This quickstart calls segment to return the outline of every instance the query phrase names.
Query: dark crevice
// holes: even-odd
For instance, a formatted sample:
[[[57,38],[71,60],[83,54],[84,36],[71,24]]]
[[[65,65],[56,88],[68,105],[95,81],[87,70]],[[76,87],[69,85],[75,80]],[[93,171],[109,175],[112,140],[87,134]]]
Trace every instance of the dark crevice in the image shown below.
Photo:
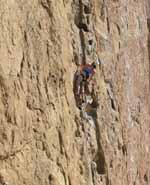
[[[49,185],[51,185],[52,181],[52,177],[51,173],[48,177]]]
[[[20,66],[20,73],[18,75],[20,78],[20,75],[23,76],[23,71],[25,58],[24,53],[23,54],[23,55]]]
[[[68,177],[68,184],[71,185],[72,185],[71,182],[71,180],[69,176]]]
[[[6,185],[4,177],[1,173],[0,176],[0,185]]]
[[[150,90],[150,19],[147,19],[147,24],[149,32],[148,39],[148,47],[149,61],[149,92]]]
[[[111,99],[111,106],[114,111],[116,111],[115,103],[113,99]]]
[[[118,44],[119,49],[121,49],[121,45],[120,40]]]
[[[106,185],[111,185],[112,184],[107,175],[106,180]]]
[[[149,93],[150,91],[150,18],[148,19],[147,20],[147,25],[149,33],[148,36],[148,44],[147,42],[148,47],[148,51],[149,61],[149,65],[148,63],[149,67],[149,72],[148,70],[149,78],[149,85],[148,83],[149,87]],[[149,111],[149,115],[150,113],[150,107],[148,111]],[[149,102],[148,102],[150,105],[150,100],[148,99]]]
[[[113,168],[113,161],[111,159],[109,167],[112,168]]]
[[[82,22],[83,20],[83,15],[84,17],[83,12],[83,5],[82,0],[79,0],[79,24],[76,26],[80,27],[79,26]],[[81,29],[82,28],[80,28],[80,29]]]
[[[44,2],[46,1],[41,1],[41,4],[42,6],[46,11],[50,18],[54,17],[53,16],[51,9],[52,11],[51,2],[48,1]]]
[[[97,95],[91,93],[90,96],[92,97],[93,101],[90,105],[89,112],[86,112],[89,117],[91,117],[94,124],[96,128],[95,127],[96,133],[96,137],[98,148],[96,155],[93,158],[93,162],[95,165],[95,172],[99,175],[106,175],[107,173],[106,167],[106,163],[104,151],[101,142],[101,136],[99,126],[97,119],[97,114],[98,100]],[[75,22],[76,26],[80,29],[79,32],[80,39],[81,43],[82,60],[81,64],[86,64],[86,47],[85,32],[89,32],[89,27],[88,27],[90,23],[89,15],[87,15],[91,13],[91,7],[84,5],[82,0],[79,0],[79,11],[77,16],[75,16],[79,18],[75,20]],[[75,95],[76,84],[77,78],[77,74],[75,74],[74,79],[74,85],[73,90]],[[75,134],[76,134],[77,137],[80,137],[80,132],[78,129]],[[93,40],[91,39],[92,40],[88,40],[88,44],[91,45],[93,45]],[[83,156],[84,152],[83,148],[81,148],[80,155]],[[115,109],[115,103],[112,103],[113,108]],[[86,132],[85,128],[84,130],[83,128],[83,132]],[[84,117],[81,114],[82,118]],[[91,167],[92,169],[92,166]],[[94,174],[93,175],[94,177]],[[94,184],[94,181],[93,182]]]
[[[150,18],[148,19],[147,20],[147,24],[149,32],[150,32]]]
[[[89,26],[90,22],[89,15],[87,15],[84,13],[90,11],[86,9],[89,9],[83,4],[82,0],[79,0],[77,5],[75,6],[77,7],[73,7],[77,10],[76,12],[75,19],[75,23],[79,30],[79,34],[81,43],[81,62],[77,62],[80,64],[85,64],[86,62],[86,47],[85,38],[84,34],[88,32],[89,32]],[[75,58],[75,62],[79,60],[78,56],[76,54]]]
[[[81,44],[82,50],[82,64],[85,64],[86,62],[86,55],[85,51],[86,47],[84,34],[82,30],[81,29],[79,33],[80,35]]]
[[[86,17],[87,23],[89,26],[90,24],[90,20],[89,16]]]
[[[119,36],[120,34],[121,36],[121,30],[118,24],[115,24],[117,28]]]
[[[61,154],[64,154],[63,147],[64,146],[63,141],[62,135],[60,131],[58,131],[59,140],[60,146],[60,150]]]
[[[127,148],[125,144],[122,146],[122,152],[124,156],[127,155]]]
[[[93,44],[93,40],[91,39],[88,41],[90,46],[91,45]]]
[[[148,177],[146,173],[144,176],[144,181],[147,182],[148,182]]]
[[[96,170],[97,168],[97,173],[101,175],[104,175],[106,173],[105,166],[105,160],[104,153],[101,146],[99,147],[101,147],[98,152],[95,159],[94,160],[95,164],[96,162],[97,167]]]
[[[107,27],[108,33],[110,33],[110,29],[109,18],[107,16]]]
[[[86,13],[90,11],[90,7],[89,7],[85,5],[83,5],[82,0],[79,0],[79,14],[78,19],[80,20],[76,21],[77,28],[78,27],[80,29],[81,29],[86,32],[89,32],[88,24],[90,24],[89,18],[87,16],[87,22],[86,22],[84,13]]]
[[[87,14],[91,14],[91,7],[87,5],[84,5],[84,13]]]
[[[88,25],[85,23],[80,22],[78,26],[79,29],[83,29],[83,31],[88,32],[89,32]]]
[[[94,158],[93,161],[95,164],[95,169],[97,174],[100,175],[106,175],[106,179],[107,177],[108,178],[106,166],[106,163],[104,151],[101,143],[101,135],[98,121],[97,120],[97,108],[99,104],[98,103],[98,96],[95,94],[92,95],[93,99],[92,107],[94,107],[94,114],[91,114],[92,117],[96,128],[95,129],[96,133],[96,137],[98,148],[97,153]],[[106,180],[107,183],[107,179]]]
[[[95,157],[94,162],[96,163],[97,167],[97,173],[102,175],[106,174],[106,165],[105,156],[102,146],[100,139],[101,141],[101,136],[97,120],[95,120],[96,130],[96,136],[98,147],[98,152]]]

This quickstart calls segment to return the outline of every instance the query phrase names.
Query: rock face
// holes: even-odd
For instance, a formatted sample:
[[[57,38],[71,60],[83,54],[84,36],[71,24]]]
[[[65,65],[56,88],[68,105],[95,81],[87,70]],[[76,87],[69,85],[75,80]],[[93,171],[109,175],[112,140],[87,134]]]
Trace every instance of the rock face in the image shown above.
[[[150,40],[148,36],[150,30],[149,1],[113,0],[34,0],[30,1],[20,0],[1,0],[0,9],[0,121],[0,183],[11,185],[150,185],[150,117],[149,104],[150,98],[149,94],[150,72]],[[82,115],[81,111],[77,108],[73,92],[73,77],[78,65],[95,61],[98,55],[102,62],[97,66],[97,72],[95,76],[96,84],[94,88],[95,100],[97,104],[95,109],[92,123]],[[86,112],[92,113],[93,109]]]

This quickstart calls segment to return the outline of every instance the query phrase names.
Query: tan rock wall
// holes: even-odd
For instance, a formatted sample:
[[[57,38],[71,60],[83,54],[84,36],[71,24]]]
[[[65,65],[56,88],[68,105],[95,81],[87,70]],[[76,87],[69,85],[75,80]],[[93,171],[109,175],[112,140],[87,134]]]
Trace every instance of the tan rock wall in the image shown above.
[[[150,184],[149,129],[149,115],[148,111],[149,91],[149,75],[148,36],[146,8],[146,4],[139,0],[133,1],[117,0],[75,0],[71,1],[65,0],[34,0],[30,1],[20,0],[1,0],[0,7],[0,121],[0,184],[8,183],[8,185],[114,185],[146,185]],[[103,62],[97,68],[95,93],[99,105],[96,111],[95,125],[91,125],[87,120],[83,119],[80,111],[76,106],[73,93],[73,77],[78,64],[94,61],[97,54]]]

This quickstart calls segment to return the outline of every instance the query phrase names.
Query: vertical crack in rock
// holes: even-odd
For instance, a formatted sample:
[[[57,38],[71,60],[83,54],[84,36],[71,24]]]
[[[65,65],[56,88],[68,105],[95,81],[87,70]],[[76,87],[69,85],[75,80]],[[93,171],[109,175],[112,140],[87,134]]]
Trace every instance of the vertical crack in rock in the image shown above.
[[[83,0],[79,0],[79,7],[80,11],[79,16],[79,21],[78,25],[79,29],[82,29],[86,32],[90,31],[89,30],[88,26],[86,22],[86,20],[84,15],[85,11],[84,13],[84,7]]]
[[[53,15],[51,4],[52,2],[48,0],[41,0],[41,4],[44,9],[45,9],[48,14],[50,18],[54,16]]]
[[[90,180],[91,181],[92,179],[93,185],[98,182],[98,176],[97,178],[98,175],[100,179],[106,176],[106,165],[104,152],[102,148],[99,128],[97,118],[97,108],[98,104],[97,95],[96,96],[93,88],[93,91],[91,95],[87,96],[86,95],[85,102],[82,106],[81,116],[86,120],[87,120],[87,125],[89,122],[95,131],[98,148],[93,160],[93,162],[90,158],[90,156],[88,156],[88,142],[92,142],[90,140],[88,141],[89,136],[86,135],[88,135],[88,131],[86,127],[84,128],[85,136],[87,140],[86,144],[85,145],[85,151],[84,153],[86,157],[85,160],[87,161],[87,165],[89,162],[90,164],[87,168],[89,175],[92,176]],[[88,32],[88,26],[89,22],[86,23],[84,18],[85,18],[84,12],[86,14],[91,14],[91,7],[83,4],[82,0],[79,0],[79,21],[77,24],[78,28],[80,29],[79,33],[80,33],[81,46],[82,50],[82,64],[85,64],[87,60],[88,56],[86,54],[86,50],[87,46],[86,43],[87,43],[92,46],[93,44],[93,40],[91,39],[88,40],[88,42],[86,42],[85,33]],[[99,176],[103,175],[102,176],[102,177]],[[107,179],[106,177],[105,181]],[[91,102],[90,100],[91,98]],[[91,169],[90,167],[91,165]]]
[[[150,90],[150,18],[147,19],[147,24],[149,33],[148,38],[148,46],[149,60],[149,92]]]
[[[79,33],[81,42],[82,54],[82,60],[81,64],[85,64],[86,62],[86,52],[85,54],[86,47],[85,40],[84,33],[82,29],[80,29]]]
[[[96,126],[96,135],[98,147],[98,152],[95,157],[94,161],[96,164],[96,170],[98,174],[102,175],[106,174],[106,164],[105,157],[101,142],[101,138],[99,126],[97,121],[95,122]]]
[[[84,64],[86,63],[86,54],[85,49],[86,51],[85,37],[84,32],[89,32],[88,23],[86,22],[84,13],[85,13],[84,5],[82,1],[83,0],[79,0],[79,12],[78,19],[79,19],[77,23],[76,22],[78,29],[79,27],[79,32],[81,44],[82,52],[82,61],[79,63]]]

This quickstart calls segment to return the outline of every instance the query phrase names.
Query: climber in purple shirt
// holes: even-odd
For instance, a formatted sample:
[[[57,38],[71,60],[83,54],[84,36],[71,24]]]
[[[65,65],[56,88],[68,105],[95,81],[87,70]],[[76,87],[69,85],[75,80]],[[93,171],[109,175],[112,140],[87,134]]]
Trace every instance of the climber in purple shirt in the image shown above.
[[[82,81],[89,82],[93,79],[92,78],[96,71],[95,72],[96,66],[95,62],[91,63],[93,64],[89,64],[81,65],[79,69],[79,73],[80,73],[77,84],[78,88],[77,94],[79,95],[80,93],[80,86]]]

